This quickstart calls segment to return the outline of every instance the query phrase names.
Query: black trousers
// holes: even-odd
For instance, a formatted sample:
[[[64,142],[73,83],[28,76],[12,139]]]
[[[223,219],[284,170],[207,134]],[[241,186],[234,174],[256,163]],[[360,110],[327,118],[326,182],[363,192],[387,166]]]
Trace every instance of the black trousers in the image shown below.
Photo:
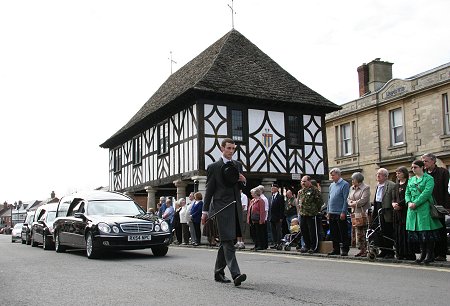
[[[281,229],[282,222],[280,221],[270,221],[271,225],[272,237],[273,243],[277,245],[281,243],[282,232]]]
[[[215,266],[215,274],[219,274],[224,275],[224,270],[227,266],[229,270],[233,279],[240,274],[240,270],[236,259],[235,252],[236,254],[234,244],[232,240],[228,240],[224,241],[220,241],[219,248],[217,255]]]
[[[439,220],[443,226],[443,227],[438,230],[440,236],[439,241],[436,241],[434,249],[435,255],[435,256],[439,256],[445,258],[446,258],[447,252],[447,236],[445,220],[445,215],[443,218],[439,218]]]
[[[348,252],[350,247],[350,239],[348,231],[349,227],[346,220],[341,220],[339,214],[329,214],[329,223],[331,239],[333,243],[333,250],[336,252],[340,252],[341,247],[343,252]]]
[[[194,227],[195,231],[195,242],[199,244],[200,244],[201,240],[201,230],[200,223],[193,222]],[[194,238],[193,236],[192,238]]]
[[[187,244],[189,243],[190,233],[189,229],[189,225],[186,223],[181,223],[182,229],[183,242]]]
[[[317,251],[319,240],[319,230],[317,218],[316,216],[300,216],[300,224],[303,240],[304,238],[305,248],[307,249],[311,249],[315,251]]]

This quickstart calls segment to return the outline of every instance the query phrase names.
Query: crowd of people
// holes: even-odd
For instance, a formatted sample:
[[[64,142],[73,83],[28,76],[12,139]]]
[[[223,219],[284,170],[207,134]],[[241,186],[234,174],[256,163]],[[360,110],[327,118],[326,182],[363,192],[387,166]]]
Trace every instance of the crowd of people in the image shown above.
[[[379,233],[374,238],[374,243],[381,252],[376,257],[387,258],[394,258],[426,263],[446,260],[447,246],[444,215],[435,218],[430,215],[430,205],[437,203],[447,208],[450,203],[448,190],[449,176],[447,169],[437,167],[434,154],[424,154],[421,159],[413,162],[410,169],[403,167],[396,169],[396,182],[389,180],[389,171],[383,168],[378,169],[375,175],[377,182],[371,195],[371,186],[364,183],[364,175],[358,171],[352,174],[350,183],[342,178],[340,169],[334,168],[329,172],[331,181],[326,209],[326,216],[329,229],[329,238],[332,242],[332,251],[327,254],[347,256],[353,240],[358,250],[356,257],[367,257],[368,249],[366,234],[369,228],[376,229]],[[301,178],[299,191],[296,195],[289,189],[282,194],[278,184],[272,184],[270,191],[271,197],[266,197],[264,186],[260,185],[250,190],[251,199],[241,190],[240,195],[244,225],[242,233],[238,236],[234,247],[238,249],[246,248],[243,237],[248,230],[255,246],[251,249],[255,251],[271,248],[281,250],[289,235],[301,233],[301,239],[296,246],[300,253],[317,253],[319,249],[319,242],[325,238],[322,222],[323,216],[321,212],[324,206],[320,185],[307,174]],[[206,236],[209,246],[219,245],[217,225],[214,218],[205,224],[201,232],[201,219],[203,207],[202,194],[197,192],[189,194],[189,201],[183,198],[175,202],[175,208],[169,198],[161,197],[157,207],[158,215],[167,220],[174,231],[174,243],[186,245],[191,244],[195,246],[200,245],[201,235]],[[352,230],[349,236],[348,214],[352,215]]]

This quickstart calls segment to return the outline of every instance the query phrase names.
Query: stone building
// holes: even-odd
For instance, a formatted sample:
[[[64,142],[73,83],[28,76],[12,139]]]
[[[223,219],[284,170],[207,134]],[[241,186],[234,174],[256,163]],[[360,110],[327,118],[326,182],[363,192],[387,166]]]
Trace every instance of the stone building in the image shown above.
[[[162,196],[184,197],[195,189],[204,193],[207,166],[221,157],[220,143],[223,138],[230,137],[236,141],[237,147],[235,158],[241,161],[247,181],[247,193],[253,186],[264,184],[270,194],[270,185],[275,182],[284,187],[298,186],[300,175],[308,174],[320,181],[328,177],[327,152],[325,136],[325,114],[341,108],[298,81],[240,33],[233,29],[169,77],[128,123],[103,143],[101,147],[109,149],[109,185],[111,190],[126,192],[145,208],[155,207],[155,198]]]
[[[376,170],[381,167],[386,168],[390,173],[390,178],[395,181],[395,169],[400,166],[405,166],[409,169],[412,161],[419,158],[425,153],[434,153],[438,158],[438,165],[448,169],[450,165],[450,118],[449,105],[450,83],[450,62],[406,79],[392,79],[392,63],[376,59],[368,64],[364,64],[357,69],[359,82],[360,98],[342,105],[342,109],[328,114],[326,118],[326,122],[329,168],[338,167],[343,171],[343,178],[349,178],[353,172],[359,171],[364,174],[366,183],[372,186],[376,184]]]

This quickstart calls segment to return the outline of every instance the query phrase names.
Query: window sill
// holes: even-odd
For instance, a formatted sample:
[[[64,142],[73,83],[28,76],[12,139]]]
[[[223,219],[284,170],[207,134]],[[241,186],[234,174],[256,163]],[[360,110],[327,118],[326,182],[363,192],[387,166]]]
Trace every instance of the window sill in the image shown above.
[[[393,145],[388,147],[387,149],[389,150],[393,150],[405,148],[407,147],[407,144],[405,143],[401,143],[403,144]]]
[[[441,140],[442,139],[449,139],[450,138],[450,134],[444,134],[439,136]]]
[[[343,156],[335,157],[335,161],[339,161],[353,158],[358,157],[359,157],[359,153],[356,153],[352,154]]]

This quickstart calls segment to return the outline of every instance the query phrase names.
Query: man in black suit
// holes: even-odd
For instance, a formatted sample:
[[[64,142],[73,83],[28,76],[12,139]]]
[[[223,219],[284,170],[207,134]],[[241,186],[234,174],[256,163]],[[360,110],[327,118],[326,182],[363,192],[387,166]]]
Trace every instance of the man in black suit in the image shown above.
[[[276,249],[281,245],[281,236],[282,234],[281,227],[284,217],[284,198],[278,191],[278,184],[272,184],[271,189],[272,195],[271,199],[270,214],[270,220],[272,233],[272,237],[274,245],[270,247]]]
[[[207,169],[207,174],[206,189],[203,206],[202,223],[206,223],[209,210],[212,214],[217,213],[216,218],[219,235],[219,248],[216,260],[214,277],[216,281],[226,283],[232,282],[225,275],[224,270],[226,266],[229,269],[235,286],[240,286],[242,282],[246,280],[246,275],[241,273],[236,259],[234,241],[243,233],[242,206],[240,198],[239,184],[245,184],[246,180],[242,173],[242,166],[239,162],[231,160],[237,146],[231,138],[225,138],[221,144],[222,157],[219,160],[209,165]],[[231,170],[227,174],[226,170]],[[231,203],[233,204],[226,206]]]

